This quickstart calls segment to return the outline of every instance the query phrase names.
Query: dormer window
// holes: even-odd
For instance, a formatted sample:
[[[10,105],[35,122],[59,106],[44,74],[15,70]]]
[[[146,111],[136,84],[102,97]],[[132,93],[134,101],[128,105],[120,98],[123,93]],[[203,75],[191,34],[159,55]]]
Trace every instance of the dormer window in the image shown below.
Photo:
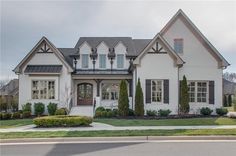
[[[88,66],[89,60],[89,55],[87,54],[82,54],[82,68],[88,68],[89,64]]]
[[[124,68],[124,54],[117,54],[117,68]]]
[[[174,39],[174,50],[178,53],[183,53],[183,39],[181,38],[179,39]]]
[[[106,68],[106,54],[99,54],[99,68]]]

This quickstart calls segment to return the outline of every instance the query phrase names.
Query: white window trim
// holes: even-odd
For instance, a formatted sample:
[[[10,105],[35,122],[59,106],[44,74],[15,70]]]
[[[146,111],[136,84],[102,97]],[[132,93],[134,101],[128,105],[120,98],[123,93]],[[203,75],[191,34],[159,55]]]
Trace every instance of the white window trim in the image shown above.
[[[151,79],[151,103],[156,104],[163,104],[164,96],[164,81],[161,79]],[[162,85],[161,83],[162,87],[161,96],[161,101],[160,102],[152,101],[152,81],[161,81]]]
[[[116,55],[116,68],[119,69],[124,69],[125,67],[125,54],[119,53],[117,54]],[[123,67],[121,68],[118,67],[118,55],[123,55]]]
[[[31,82],[31,99],[34,100],[56,100],[56,80],[52,79],[32,79]],[[37,82],[42,81],[47,81],[47,95],[46,93],[47,97],[47,98],[43,99],[45,98],[40,98],[40,90],[39,93],[39,98],[38,99],[34,99],[33,96],[33,81],[39,81]],[[54,98],[53,99],[49,99],[48,96],[48,83],[49,81],[53,81],[54,83]]]
[[[102,53],[98,55],[99,59],[98,57],[98,65],[99,69],[106,69],[107,67],[107,55]],[[101,55],[105,55],[105,67],[103,68],[100,67],[100,59]]]
[[[190,80],[189,82],[188,80],[188,85],[190,82],[194,82],[195,84],[195,90],[194,97],[195,101],[194,99],[195,102],[188,102],[191,104],[209,104],[209,97],[208,99],[209,95],[209,81],[205,81],[201,80],[196,81]],[[197,92],[198,94],[197,90],[198,88],[197,87],[197,83],[199,82],[205,82],[206,84],[206,102],[198,102],[197,99]]]
[[[84,69],[88,69],[89,67],[89,54],[81,54],[81,68]],[[83,67],[83,55],[88,55],[88,67]]]

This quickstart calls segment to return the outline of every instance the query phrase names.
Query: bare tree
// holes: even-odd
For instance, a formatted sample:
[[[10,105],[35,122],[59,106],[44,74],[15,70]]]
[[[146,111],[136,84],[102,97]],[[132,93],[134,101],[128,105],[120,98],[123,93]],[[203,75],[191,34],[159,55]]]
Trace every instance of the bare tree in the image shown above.
[[[226,72],[223,74],[223,78],[227,80],[232,82],[236,82],[236,73],[232,73]]]

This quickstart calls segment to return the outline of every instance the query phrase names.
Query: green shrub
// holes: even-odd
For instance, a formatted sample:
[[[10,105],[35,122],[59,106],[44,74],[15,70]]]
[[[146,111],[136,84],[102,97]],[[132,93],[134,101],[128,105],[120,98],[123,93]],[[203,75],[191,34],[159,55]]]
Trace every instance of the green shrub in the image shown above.
[[[207,116],[212,114],[211,113],[214,111],[212,110],[208,107],[202,107],[200,110],[201,115]]]
[[[122,80],[120,84],[120,89],[119,94],[118,105],[119,115],[125,117],[123,116],[128,116],[129,114],[129,102],[127,89],[127,85],[125,80]]]
[[[30,118],[31,116],[31,112],[29,111],[23,111],[22,116],[24,118]]]
[[[146,114],[147,112],[147,116],[157,116],[157,111],[155,110],[147,110]]]
[[[2,113],[0,111],[0,119],[2,119]]]
[[[27,104],[22,105],[22,111],[25,112],[26,112],[26,111],[31,113],[32,112],[31,109],[31,105],[33,104],[29,103],[25,103]]]
[[[2,113],[2,119],[5,120],[11,119],[11,113]]]
[[[216,108],[216,112],[219,116],[223,116],[227,114],[228,112],[229,111],[225,108]]]
[[[92,118],[83,116],[71,116],[61,115],[59,116],[53,116],[39,117],[34,119],[33,122],[37,127],[67,127],[84,126],[89,126],[92,122]]]
[[[181,82],[180,93],[180,112],[184,114],[187,114],[188,113],[190,108],[189,103],[189,98],[188,89],[187,80],[184,74],[183,79]]]
[[[0,96],[0,111],[5,111],[6,113],[7,109],[7,100],[4,96]]]
[[[57,109],[55,113],[55,115],[67,115],[67,112],[65,108],[59,108],[61,109]]]
[[[134,116],[135,114],[134,110],[130,109],[129,110],[128,116],[129,115],[130,116]]]
[[[234,102],[233,107],[233,109],[236,113],[236,97],[234,97],[233,104]]]
[[[105,111],[105,108],[103,107],[99,107],[95,110],[98,111]]]
[[[112,110],[113,112],[113,116],[118,116],[118,109],[114,109]]]
[[[144,106],[143,93],[140,82],[140,79],[138,79],[138,82],[136,87],[135,98],[135,115],[138,116],[144,116]]]
[[[43,103],[39,102],[40,103],[34,103],[34,112],[36,116],[40,116],[44,113],[45,109],[45,105]]]
[[[101,111],[101,116],[102,118],[106,118],[107,116],[107,111]]]
[[[99,118],[102,117],[102,111],[98,110],[99,111],[95,111],[95,117]]]
[[[158,111],[158,115],[162,117],[167,117],[171,112],[169,109],[165,110],[161,109]]]
[[[56,103],[52,103],[50,102],[47,106],[49,116],[50,115],[55,115],[55,113],[57,109],[57,104]]]
[[[230,108],[232,105],[232,96],[230,95],[228,95],[228,104]]]
[[[12,114],[12,118],[15,119],[20,119],[21,117],[21,113],[19,112],[15,112]]]

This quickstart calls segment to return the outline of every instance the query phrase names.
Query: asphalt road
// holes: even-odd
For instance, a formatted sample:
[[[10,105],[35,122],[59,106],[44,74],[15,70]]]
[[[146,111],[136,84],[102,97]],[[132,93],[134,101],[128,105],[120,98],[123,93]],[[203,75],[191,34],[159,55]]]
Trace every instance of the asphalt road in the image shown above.
[[[84,156],[218,156],[227,155],[231,156],[236,154],[236,141],[205,141],[171,141],[163,142],[159,141],[157,142],[142,142],[106,143],[60,143],[24,144],[9,144],[1,145],[1,156],[75,156],[79,155]]]

